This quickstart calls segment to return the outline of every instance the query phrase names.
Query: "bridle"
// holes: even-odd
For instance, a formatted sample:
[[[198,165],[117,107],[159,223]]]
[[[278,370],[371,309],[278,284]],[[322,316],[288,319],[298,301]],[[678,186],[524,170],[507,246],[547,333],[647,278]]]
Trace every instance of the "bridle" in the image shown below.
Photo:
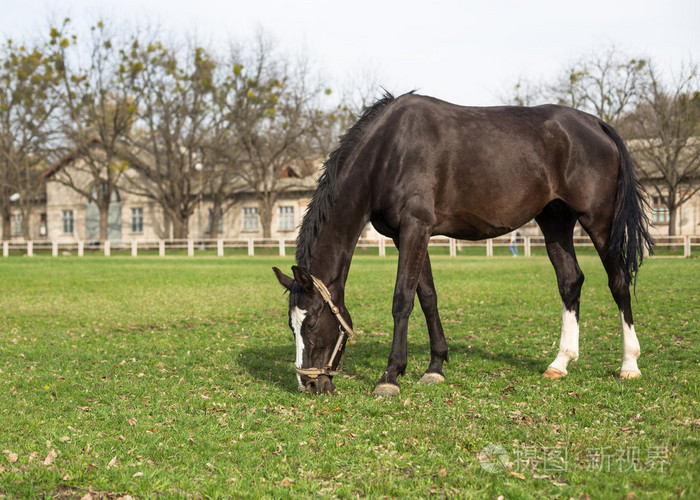
[[[334,349],[328,362],[323,369],[313,368],[300,368],[295,366],[296,372],[300,375],[304,375],[314,379],[320,375],[333,376],[340,374],[340,369],[336,370],[332,369],[335,359],[344,343],[355,333],[350,326],[341,315],[339,309],[333,302],[329,291],[322,281],[311,275],[310,275],[314,285],[335,316],[339,324],[339,335]]]

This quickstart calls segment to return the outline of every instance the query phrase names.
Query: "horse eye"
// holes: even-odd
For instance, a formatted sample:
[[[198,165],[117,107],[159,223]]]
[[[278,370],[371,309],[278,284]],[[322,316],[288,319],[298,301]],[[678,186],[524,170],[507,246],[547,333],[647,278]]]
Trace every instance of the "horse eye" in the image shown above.
[[[316,322],[314,321],[308,321],[306,325],[307,329],[313,330],[316,326]]]

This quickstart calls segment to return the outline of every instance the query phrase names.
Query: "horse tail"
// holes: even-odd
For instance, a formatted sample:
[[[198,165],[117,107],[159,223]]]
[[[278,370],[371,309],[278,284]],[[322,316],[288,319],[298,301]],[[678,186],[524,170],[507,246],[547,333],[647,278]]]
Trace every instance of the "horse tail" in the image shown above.
[[[620,167],[618,177],[614,218],[608,245],[609,254],[617,258],[627,284],[636,283],[636,275],[644,257],[645,251],[652,253],[653,241],[648,231],[649,221],[647,214],[648,203],[646,199],[646,191],[639,181],[635,171],[636,165],[619,134],[608,123],[600,122],[603,130],[617,146],[620,157]]]
[[[303,219],[297,238],[296,260],[298,265],[306,268],[311,256],[311,246],[320,230],[321,225],[327,221],[330,208],[335,201],[337,194],[336,182],[338,171],[345,163],[357,144],[361,141],[370,125],[378,118],[395,99],[391,93],[385,92],[383,96],[370,106],[364,109],[358,120],[342,135],[338,148],[331,152],[324,164],[322,173],[318,179],[316,188]]]

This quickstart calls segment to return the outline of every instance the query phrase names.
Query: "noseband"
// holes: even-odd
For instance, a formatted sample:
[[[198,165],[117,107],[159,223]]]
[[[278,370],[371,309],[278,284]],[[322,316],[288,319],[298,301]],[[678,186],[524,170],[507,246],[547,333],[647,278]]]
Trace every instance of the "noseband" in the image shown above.
[[[315,287],[319,292],[324,300],[328,305],[335,316],[339,324],[339,335],[334,349],[328,362],[323,369],[313,368],[304,369],[295,366],[295,369],[298,374],[307,376],[313,379],[321,375],[334,376],[339,374],[341,370],[333,370],[332,366],[345,340],[349,339],[354,333],[350,326],[341,315],[338,307],[333,303],[330,293],[325,285],[318,279],[311,275],[312,280]]]

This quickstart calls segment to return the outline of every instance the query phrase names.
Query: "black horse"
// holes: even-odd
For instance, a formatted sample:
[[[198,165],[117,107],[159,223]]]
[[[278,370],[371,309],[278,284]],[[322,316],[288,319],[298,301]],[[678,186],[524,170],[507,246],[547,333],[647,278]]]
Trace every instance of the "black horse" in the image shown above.
[[[573,230],[577,220],[591,238],[607,272],[609,287],[620,311],[623,337],[622,379],[641,376],[636,362],[640,351],[633,324],[629,289],[645,253],[651,246],[644,193],[635,176],[634,164],[623,142],[612,127],[594,116],[562,106],[476,108],[456,106],[433,98],[411,94],[395,98],[388,93],[365,111],[341,139],[339,147],[329,155],[299,232],[293,278],[273,268],[279,282],[289,291],[289,324],[295,336],[297,377],[301,391],[330,392],[352,323],[344,304],[344,289],[355,245],[367,222],[395,242],[400,254],[392,308],[394,323],[393,341],[387,367],[373,393],[386,396],[399,393],[398,376],[404,374],[407,364],[407,327],[416,292],[427,321],[432,358],[421,383],[443,382],[443,363],[449,356],[439,316],[428,251],[429,237],[439,234],[466,240],[481,240],[505,234],[535,218],[544,235],[548,254],[554,267],[563,304],[561,340],[558,355],[543,375],[554,379],[566,375],[567,362],[578,359],[579,301],[584,277],[574,253]]]

